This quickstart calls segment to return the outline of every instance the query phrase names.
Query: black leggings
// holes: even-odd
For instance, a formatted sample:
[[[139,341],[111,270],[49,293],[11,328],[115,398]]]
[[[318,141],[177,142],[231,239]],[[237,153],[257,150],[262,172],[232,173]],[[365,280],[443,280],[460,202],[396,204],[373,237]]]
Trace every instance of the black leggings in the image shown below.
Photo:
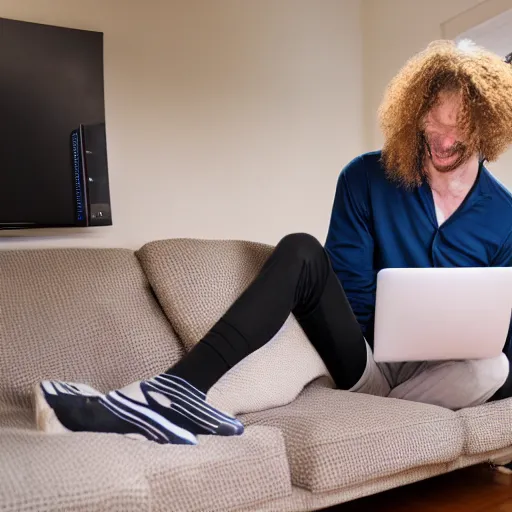
[[[349,389],[355,385],[363,374],[367,361],[366,345],[362,332],[340,283],[332,268],[327,254],[321,244],[312,236],[304,234],[287,235],[280,241],[256,278],[224,315],[196,346],[168,372],[183,378],[206,393],[227,371],[247,356],[261,347],[274,337],[292,312],[295,316],[312,344],[320,355],[339,389]]]

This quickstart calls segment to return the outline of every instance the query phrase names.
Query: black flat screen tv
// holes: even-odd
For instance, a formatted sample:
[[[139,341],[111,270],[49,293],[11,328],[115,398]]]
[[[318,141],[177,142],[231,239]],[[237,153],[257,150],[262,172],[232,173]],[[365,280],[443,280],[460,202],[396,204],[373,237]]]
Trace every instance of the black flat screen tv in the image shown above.
[[[107,161],[104,98],[103,33],[52,26],[0,18],[0,229],[15,229],[49,227],[62,227],[111,224]],[[95,222],[83,216],[88,204],[95,201],[88,196],[88,191],[101,195],[100,222]],[[87,149],[82,139],[77,149],[76,133],[87,133],[87,127],[94,127],[94,152]],[[86,169],[88,155],[92,164],[101,168]],[[79,206],[83,212],[76,212]],[[89,185],[97,187],[89,190]]]

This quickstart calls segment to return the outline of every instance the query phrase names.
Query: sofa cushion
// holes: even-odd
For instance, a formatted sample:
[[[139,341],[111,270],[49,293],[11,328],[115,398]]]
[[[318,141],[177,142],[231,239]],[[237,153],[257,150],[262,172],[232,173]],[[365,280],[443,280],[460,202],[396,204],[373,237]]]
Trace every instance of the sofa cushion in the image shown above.
[[[374,479],[385,477],[423,465],[436,464],[451,461],[462,453],[463,443],[463,429],[458,417],[453,411],[434,406],[331,389],[323,386],[320,379],[305,390],[292,404],[271,410],[249,414],[241,417],[245,423],[277,427],[284,433],[292,475],[293,484],[315,493],[332,491]]]
[[[291,495],[291,483],[282,435],[278,430],[266,427],[249,427],[243,435],[237,439],[202,436],[198,446],[159,445],[153,442],[128,439],[118,435],[92,434],[45,435],[35,432],[0,430],[0,500],[2,512],[34,511],[97,512],[108,510],[121,512],[166,511],[216,511],[239,510],[259,502]]]
[[[50,249],[34,250],[0,251],[0,266],[2,275],[0,282],[0,402],[29,407],[33,386],[42,379],[51,378],[84,382],[105,391],[164,370],[182,356],[183,348],[158,304],[133,251],[121,249]]]
[[[185,239],[172,239],[149,242],[136,252],[138,258],[165,312],[186,348],[190,350],[224,313],[253,280],[273,249],[266,245],[242,241],[228,241]]]
[[[512,398],[460,410],[457,413],[463,423],[465,432],[465,439],[464,454],[469,455],[484,453],[512,446]]]
[[[151,512],[149,485],[139,456],[146,450],[142,444],[115,436],[96,434],[81,434],[48,436],[34,431],[0,430],[0,509],[4,512],[101,512],[107,509],[113,512]]]
[[[198,436],[199,445],[195,447],[186,447],[179,452],[173,447],[168,447],[168,452],[155,448],[151,451],[152,462],[148,475],[151,487],[154,512],[181,511],[189,512],[243,510],[253,505],[270,500],[291,495],[292,489],[290,472],[283,435],[279,430],[269,427],[249,426],[241,437]]]
[[[138,251],[137,255],[166,314],[186,347],[190,349],[201,339],[253,280],[272,251],[271,246],[241,241],[223,241],[176,239],[148,243]],[[289,403],[298,395],[305,385],[321,375],[329,375],[325,365],[305,335],[295,318],[291,315],[277,335],[265,346],[252,354],[225,374],[208,394],[208,400],[218,407],[233,414],[256,411]]]

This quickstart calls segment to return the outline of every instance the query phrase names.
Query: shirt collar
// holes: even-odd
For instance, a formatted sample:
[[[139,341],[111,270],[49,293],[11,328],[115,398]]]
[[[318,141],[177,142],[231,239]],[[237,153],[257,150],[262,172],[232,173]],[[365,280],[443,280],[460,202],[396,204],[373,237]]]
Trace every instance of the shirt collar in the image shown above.
[[[484,165],[484,161],[480,161],[477,176],[475,182],[461,205],[448,221],[455,215],[457,216],[478,203],[491,198],[492,196],[489,187],[489,172]],[[419,190],[421,198],[425,205],[433,223],[437,225],[433,195],[427,179],[424,179],[422,184]]]

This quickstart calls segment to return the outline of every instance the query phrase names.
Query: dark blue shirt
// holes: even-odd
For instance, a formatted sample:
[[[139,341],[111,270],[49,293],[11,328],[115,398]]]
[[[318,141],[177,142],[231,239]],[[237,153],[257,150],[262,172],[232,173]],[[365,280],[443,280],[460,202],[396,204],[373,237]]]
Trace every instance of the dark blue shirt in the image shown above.
[[[475,267],[512,265],[512,194],[481,164],[476,182],[460,207],[440,227],[437,222],[432,192],[428,183],[410,190],[400,186],[388,179],[380,162],[380,152],[372,152],[356,158],[345,167],[339,176],[326,245],[334,270],[341,282],[368,342],[373,346],[373,327],[377,271],[386,268],[421,267]]]

